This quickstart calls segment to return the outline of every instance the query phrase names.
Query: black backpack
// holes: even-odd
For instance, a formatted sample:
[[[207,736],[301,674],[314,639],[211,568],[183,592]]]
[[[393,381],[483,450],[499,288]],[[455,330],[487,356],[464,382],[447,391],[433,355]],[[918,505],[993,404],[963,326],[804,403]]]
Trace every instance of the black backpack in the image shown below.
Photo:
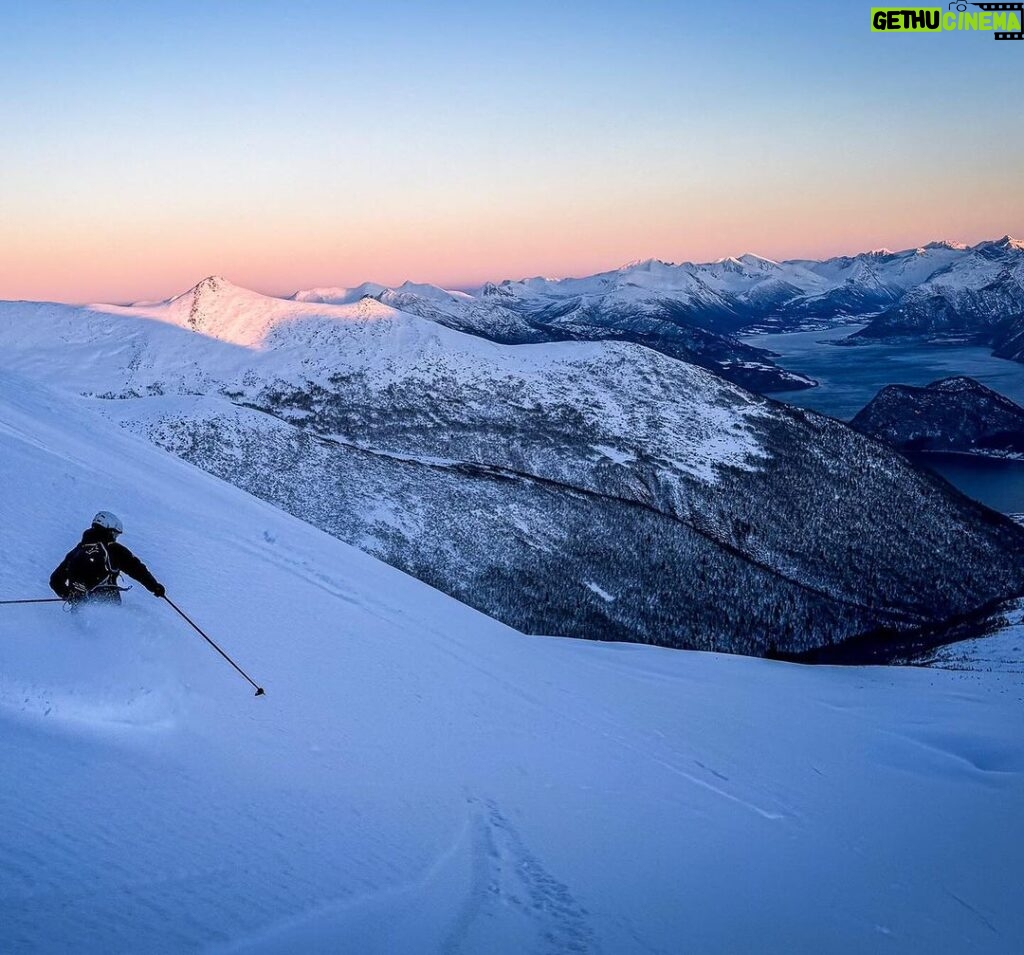
[[[109,555],[104,544],[96,541],[96,543],[81,543],[69,554],[65,566],[66,577],[70,584],[79,585],[89,592],[102,585],[115,585],[117,573],[111,565]]]

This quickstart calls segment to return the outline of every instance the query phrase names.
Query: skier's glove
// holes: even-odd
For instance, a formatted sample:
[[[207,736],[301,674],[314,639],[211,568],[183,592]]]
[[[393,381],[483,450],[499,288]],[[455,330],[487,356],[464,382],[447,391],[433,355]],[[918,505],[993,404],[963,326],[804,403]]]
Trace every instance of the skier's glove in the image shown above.
[[[153,595],[158,598],[163,598],[166,592],[165,588],[161,583],[157,583],[152,590]]]

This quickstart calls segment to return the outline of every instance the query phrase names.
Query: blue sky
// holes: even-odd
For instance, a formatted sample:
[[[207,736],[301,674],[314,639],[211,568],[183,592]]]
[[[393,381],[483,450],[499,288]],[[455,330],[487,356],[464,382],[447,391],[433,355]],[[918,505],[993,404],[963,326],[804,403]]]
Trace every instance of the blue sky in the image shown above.
[[[0,295],[81,299],[171,294],[211,271],[272,292],[307,285],[412,279],[458,284],[525,274],[593,271],[639,257],[710,258],[752,249],[768,256],[816,255],[947,237],[970,240],[1024,230],[1024,205],[1010,187],[1024,151],[1014,100],[1024,44],[996,43],[989,35],[883,36],[869,31],[870,3],[591,3],[574,6],[534,3],[71,3],[0,3],[5,28],[0,44]]]

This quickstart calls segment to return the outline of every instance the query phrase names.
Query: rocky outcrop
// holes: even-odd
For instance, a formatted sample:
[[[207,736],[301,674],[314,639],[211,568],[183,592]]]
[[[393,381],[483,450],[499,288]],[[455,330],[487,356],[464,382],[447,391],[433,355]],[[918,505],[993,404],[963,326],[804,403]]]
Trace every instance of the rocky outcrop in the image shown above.
[[[901,385],[886,386],[851,421],[853,427],[904,451],[945,451],[979,454],[1024,454],[1024,408],[969,377],[953,377],[934,382],[924,388]]]

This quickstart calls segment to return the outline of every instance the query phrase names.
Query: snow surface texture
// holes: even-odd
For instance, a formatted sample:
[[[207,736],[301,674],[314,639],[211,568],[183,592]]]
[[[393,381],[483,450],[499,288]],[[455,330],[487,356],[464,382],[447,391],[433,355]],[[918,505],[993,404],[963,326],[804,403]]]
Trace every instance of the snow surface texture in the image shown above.
[[[966,640],[940,647],[933,652],[927,662],[929,666],[958,670],[1002,671],[1024,674],[1024,601],[1017,601],[1006,611],[1004,623],[992,634],[978,639]]]
[[[67,614],[57,605],[0,607],[0,950],[6,952],[466,953],[645,952],[1015,952],[1024,946],[1019,887],[1024,856],[1022,675],[924,670],[806,668],[743,658],[524,636],[91,416],[77,403],[5,374],[0,375],[0,518],[11,542],[0,570],[0,596],[41,596],[50,569],[95,509],[113,507],[126,522],[125,540],[151,565],[170,593],[268,688],[261,699],[161,602],[135,587],[122,608]]]

